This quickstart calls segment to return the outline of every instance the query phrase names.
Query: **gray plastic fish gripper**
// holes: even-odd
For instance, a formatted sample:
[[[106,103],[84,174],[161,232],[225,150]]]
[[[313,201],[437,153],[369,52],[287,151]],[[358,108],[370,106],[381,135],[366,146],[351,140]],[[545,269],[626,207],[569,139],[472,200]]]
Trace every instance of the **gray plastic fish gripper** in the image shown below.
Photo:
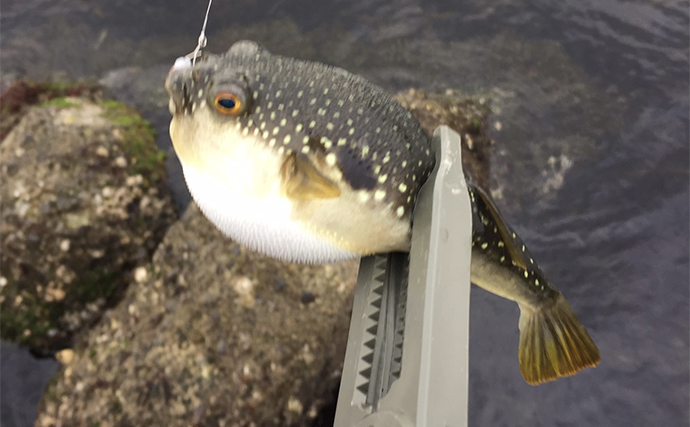
[[[361,261],[334,427],[467,427],[470,274],[472,223],[471,208],[461,160],[461,140],[459,135],[446,126],[441,126],[434,131],[433,143],[436,154],[436,167],[420,191],[413,217],[411,253],[391,253],[365,257]]]

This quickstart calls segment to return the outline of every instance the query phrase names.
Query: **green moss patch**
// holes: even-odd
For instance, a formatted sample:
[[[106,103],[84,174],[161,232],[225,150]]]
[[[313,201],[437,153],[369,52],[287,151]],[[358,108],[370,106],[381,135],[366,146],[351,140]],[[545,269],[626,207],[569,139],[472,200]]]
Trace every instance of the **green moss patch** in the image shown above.
[[[46,107],[53,106],[60,108],[82,108],[79,104],[73,102],[66,98],[62,97],[57,97],[43,103],[40,105]]]
[[[165,164],[166,154],[156,146],[155,141],[157,135],[155,130],[149,122],[142,118],[135,109],[116,101],[109,100],[98,103],[105,111],[103,115],[114,124],[123,128],[124,135],[120,143],[131,164],[130,173],[134,175],[140,174],[152,183],[159,182],[165,178]]]

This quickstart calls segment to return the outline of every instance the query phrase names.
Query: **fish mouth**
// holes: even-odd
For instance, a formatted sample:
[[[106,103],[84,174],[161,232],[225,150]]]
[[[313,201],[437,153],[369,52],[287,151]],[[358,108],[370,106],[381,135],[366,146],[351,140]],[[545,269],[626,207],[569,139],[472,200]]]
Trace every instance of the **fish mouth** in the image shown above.
[[[165,82],[165,87],[170,97],[169,108],[172,115],[183,114],[192,114],[199,106],[202,101],[205,102],[210,79],[208,67],[203,67],[203,63],[198,62],[193,66],[191,59],[184,57],[180,57],[175,62],[168,73]]]

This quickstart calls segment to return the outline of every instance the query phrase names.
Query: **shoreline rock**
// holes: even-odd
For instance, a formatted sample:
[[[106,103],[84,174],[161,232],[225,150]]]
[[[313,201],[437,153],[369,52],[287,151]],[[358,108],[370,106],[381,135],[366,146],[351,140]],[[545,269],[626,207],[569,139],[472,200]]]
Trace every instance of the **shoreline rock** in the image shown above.
[[[315,418],[329,393],[337,384],[343,359],[351,306],[351,297],[357,274],[357,262],[318,266],[290,264],[270,259],[236,244],[219,233],[192,203],[179,222],[171,227],[141,281],[130,288],[119,306],[106,314],[102,320],[77,347],[72,359],[55,378],[44,398],[36,426],[57,426],[78,425],[97,420],[102,427],[113,425],[255,425],[268,426],[305,425]],[[302,298],[307,291],[313,298]]]
[[[57,97],[39,106],[31,107],[3,141],[0,150],[3,161],[0,168],[2,207],[2,229],[0,279],[0,317],[2,324],[2,338],[45,354],[71,345],[74,336],[97,320],[103,309],[116,303],[129,281],[126,271],[147,262],[169,224],[175,219],[172,199],[165,186],[164,154],[156,148],[152,131],[138,113],[114,101],[94,101],[86,98]]]

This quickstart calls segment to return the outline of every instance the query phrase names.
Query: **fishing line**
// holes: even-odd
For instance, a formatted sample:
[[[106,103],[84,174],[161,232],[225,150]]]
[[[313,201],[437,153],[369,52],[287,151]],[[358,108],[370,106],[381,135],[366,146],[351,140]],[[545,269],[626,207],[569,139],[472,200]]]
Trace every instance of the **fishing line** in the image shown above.
[[[194,66],[197,58],[201,56],[202,49],[206,47],[207,43],[207,38],[205,34],[208,19],[212,2],[212,0],[209,0],[201,32],[198,39],[198,43],[194,51],[184,57],[192,59],[192,66]]]

